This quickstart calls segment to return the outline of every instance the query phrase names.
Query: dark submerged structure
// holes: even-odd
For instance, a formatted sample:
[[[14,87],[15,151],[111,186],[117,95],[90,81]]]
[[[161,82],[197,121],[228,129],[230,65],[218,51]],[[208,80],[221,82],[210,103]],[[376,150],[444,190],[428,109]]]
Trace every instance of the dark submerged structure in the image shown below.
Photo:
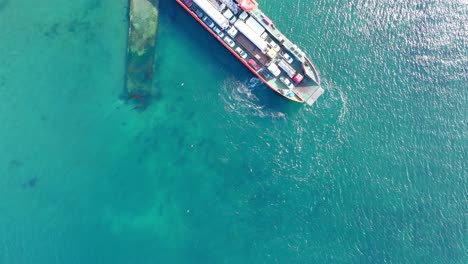
[[[136,104],[134,109],[145,109],[154,93],[152,90],[156,35],[158,27],[159,5],[159,0],[129,0],[129,25],[127,51],[126,64],[126,81],[124,95],[128,100],[132,101]]]

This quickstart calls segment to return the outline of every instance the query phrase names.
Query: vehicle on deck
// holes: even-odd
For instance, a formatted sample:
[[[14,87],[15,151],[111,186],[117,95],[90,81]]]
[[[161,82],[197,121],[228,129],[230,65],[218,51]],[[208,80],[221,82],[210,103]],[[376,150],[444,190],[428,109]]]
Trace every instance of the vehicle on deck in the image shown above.
[[[247,53],[246,53],[241,49],[243,48],[238,47],[234,50],[244,59],[247,59]]]
[[[288,53],[284,53],[282,56],[289,64],[293,63],[293,59]]]
[[[230,47],[234,47],[235,45],[234,41],[229,37],[227,36],[223,39]]]
[[[201,9],[196,9],[198,10],[195,10],[196,15],[200,18],[202,18],[204,15],[203,11],[199,10]]]
[[[188,7],[190,8],[193,4],[194,3],[190,0],[183,0],[184,4]]]
[[[282,83],[283,83],[290,89],[294,88],[294,86],[288,78],[284,77],[281,77],[279,78]]]
[[[227,31],[228,35],[229,35],[233,38],[237,35],[238,31],[235,27],[230,27]]]
[[[255,61],[254,59],[249,59],[248,62],[250,66],[256,70],[258,70],[260,67]]]
[[[202,20],[203,20],[205,24],[209,26],[211,28],[215,27],[214,26],[214,23],[211,19],[206,16],[204,16]]]
[[[215,26],[214,28],[213,26],[213,29],[217,35],[221,38],[225,37],[224,36],[224,34],[221,29]]]

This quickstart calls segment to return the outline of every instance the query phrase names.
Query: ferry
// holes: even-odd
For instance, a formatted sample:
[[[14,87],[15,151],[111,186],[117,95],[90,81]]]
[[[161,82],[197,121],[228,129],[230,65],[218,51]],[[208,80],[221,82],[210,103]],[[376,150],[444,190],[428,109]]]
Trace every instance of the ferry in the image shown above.
[[[297,102],[312,105],[325,91],[320,85],[320,78],[314,65],[306,54],[295,44],[282,34],[270,18],[259,9],[258,4],[255,0],[176,0],[184,9],[210,33],[257,77],[271,89],[287,99]]]

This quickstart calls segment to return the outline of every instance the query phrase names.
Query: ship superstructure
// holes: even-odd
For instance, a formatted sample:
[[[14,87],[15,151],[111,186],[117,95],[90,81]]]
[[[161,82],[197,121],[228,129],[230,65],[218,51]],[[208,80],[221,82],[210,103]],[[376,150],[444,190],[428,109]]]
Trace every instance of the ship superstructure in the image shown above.
[[[286,98],[298,102],[304,102],[311,105],[325,92],[320,85],[320,78],[314,65],[304,52],[281,33],[274,24],[258,7],[258,3],[253,0],[175,0],[187,11],[247,67],[270,88]]]

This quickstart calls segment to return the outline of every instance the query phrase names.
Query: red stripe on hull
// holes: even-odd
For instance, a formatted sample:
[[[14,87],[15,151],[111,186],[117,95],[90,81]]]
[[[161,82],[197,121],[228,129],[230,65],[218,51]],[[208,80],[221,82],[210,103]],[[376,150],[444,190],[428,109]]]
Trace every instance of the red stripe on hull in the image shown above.
[[[203,21],[199,19],[197,15],[191,11],[188,7],[179,0],[176,0],[179,4],[180,5],[193,17],[210,33],[226,48],[242,63],[269,88],[274,91],[278,94],[292,101],[295,101],[283,95],[278,91],[269,85],[256,71],[249,66],[247,62],[242,59],[233,49],[229,46],[206,25]],[[297,101],[295,102],[303,102],[305,101],[301,99]]]

